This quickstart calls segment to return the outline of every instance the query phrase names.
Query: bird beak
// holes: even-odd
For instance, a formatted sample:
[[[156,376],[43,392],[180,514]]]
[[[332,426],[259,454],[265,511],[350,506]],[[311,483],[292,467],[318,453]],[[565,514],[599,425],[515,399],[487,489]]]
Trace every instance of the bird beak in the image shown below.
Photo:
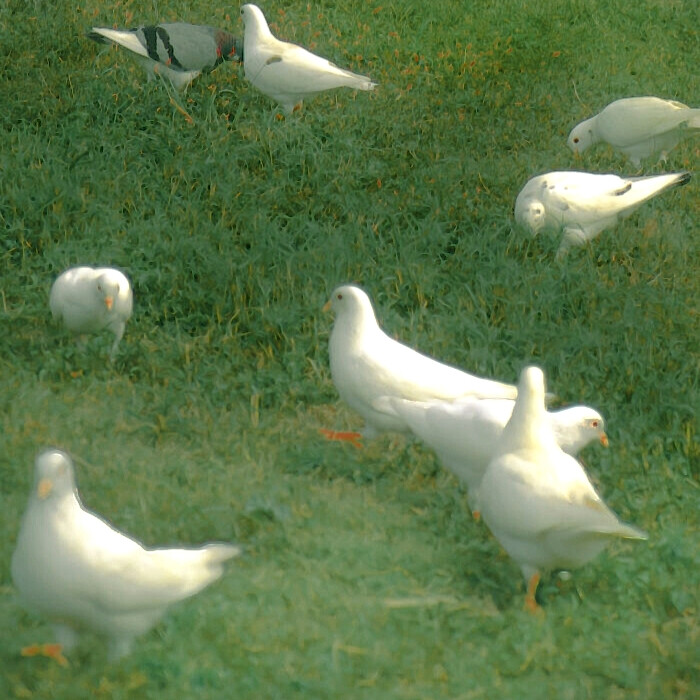
[[[603,433],[600,438],[600,442],[604,447],[608,447],[609,443],[607,435]]]
[[[104,300],[106,306],[108,310],[111,310],[113,305],[113,297],[109,296],[106,296]]]
[[[47,478],[44,478],[39,481],[37,488],[37,494],[40,500],[45,500],[50,493],[53,487],[51,480]]]
[[[326,302],[326,304],[322,307],[322,311],[325,313],[327,313],[331,308],[331,302],[330,300]]]

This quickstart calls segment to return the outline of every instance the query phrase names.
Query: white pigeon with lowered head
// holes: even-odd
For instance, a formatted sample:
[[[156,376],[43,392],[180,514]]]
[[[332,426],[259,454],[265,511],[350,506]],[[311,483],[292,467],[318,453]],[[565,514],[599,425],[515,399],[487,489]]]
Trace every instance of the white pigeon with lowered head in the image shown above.
[[[54,318],[62,323],[71,331],[78,334],[99,332],[108,328],[116,337],[110,352],[113,358],[124,333],[126,324],[132,313],[133,307],[133,295],[129,281],[123,273],[113,268],[94,268],[83,266],[68,269],[59,276],[52,285],[49,301],[50,309]]]
[[[517,223],[527,228],[535,235],[544,229],[563,230],[563,237],[557,254],[558,258],[562,257],[570,247],[583,245],[634,212],[640,205],[670,188],[686,184],[690,179],[690,172],[634,177],[623,177],[612,174],[597,174],[574,171],[555,171],[531,178],[518,195],[515,204],[515,218]]]
[[[394,413],[402,418],[417,437],[434,450],[443,466],[451,472],[468,488],[470,505],[477,514],[480,510],[478,492],[485,471],[498,449],[503,430],[512,414],[515,401],[508,399],[482,399],[470,397],[449,401],[438,400],[426,401],[414,401],[393,397],[382,397],[375,402],[375,407]],[[546,413],[557,443],[566,454],[575,455],[587,445],[596,440],[604,445],[608,445],[604,419],[595,409],[585,406],[573,406]]]
[[[166,78],[178,89],[183,89],[203,72],[208,73],[224,61],[233,60],[241,61],[243,44],[241,40],[227,31],[208,26],[183,23],[163,23],[165,24],[146,25],[130,29],[118,29],[103,27],[93,27],[86,37],[101,43],[111,43],[125,48],[146,71],[149,82],[157,74]]]
[[[297,45],[279,40],[274,37],[260,8],[253,4],[244,4],[240,10],[244,25],[244,67],[245,77],[261,92],[279,103],[288,115],[301,105],[304,99],[326,90],[343,87],[368,91],[373,90],[376,84],[366,77],[338,67],[326,59],[316,55]]]
[[[641,160],[653,156],[665,162],[669,152],[683,139],[700,133],[700,109],[691,107],[676,101],[649,96],[619,99],[609,104],[598,114],[582,122],[572,129],[568,139],[568,145],[574,153],[580,154],[596,143],[603,142],[626,155],[639,168]]]
[[[137,541],[120,532],[82,505],[76,488],[73,463],[68,454],[56,449],[47,449],[36,457],[35,478],[11,563],[12,579],[26,608],[43,616],[53,623],[57,639],[66,652],[75,645],[83,629],[107,638],[109,655],[113,660],[129,652],[133,639],[152,628],[171,605],[195,594],[222,576],[224,562],[240,553],[240,548],[227,544],[211,544],[195,549],[147,549]]]
[[[545,409],[545,385],[543,371],[533,366],[523,369],[518,386],[518,395],[511,417],[503,431],[497,450],[482,479],[480,490],[481,513],[485,522],[506,551],[519,564],[527,584],[526,606],[532,610],[537,609],[535,595],[541,574],[558,569],[569,570],[580,567],[599,554],[611,539],[647,539],[646,533],[620,521],[599,497],[580,463],[561,449],[556,439],[551,420]]]
[[[378,325],[370,299],[362,289],[353,285],[344,285],[335,289],[324,310],[332,309],[336,315],[329,343],[330,366],[333,382],[341,398],[364,418],[366,423],[363,433],[367,438],[386,431],[410,432],[409,425],[403,417],[390,411],[378,410],[375,403],[378,398],[386,396],[421,401],[436,399],[450,400],[470,396],[480,398],[515,398],[517,391],[515,386],[475,376],[432,359],[389,337]]]

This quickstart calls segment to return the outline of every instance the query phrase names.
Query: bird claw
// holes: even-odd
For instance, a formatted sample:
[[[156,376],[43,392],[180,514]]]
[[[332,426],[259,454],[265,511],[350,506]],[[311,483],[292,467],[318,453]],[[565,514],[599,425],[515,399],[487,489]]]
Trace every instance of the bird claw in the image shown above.
[[[532,614],[540,614],[544,612],[536,600],[536,593],[540,580],[540,574],[536,571],[531,577],[528,582],[527,590],[525,598],[525,609]]]
[[[328,440],[334,440],[348,442],[358,449],[362,449],[363,446],[361,442],[362,437],[361,433],[355,432],[335,431],[323,428],[319,428],[319,432],[323,434]]]
[[[65,656],[62,653],[62,646],[59,644],[35,644],[22,648],[20,652],[21,656],[26,657],[42,656],[53,659],[61,666],[67,667],[69,663]]]

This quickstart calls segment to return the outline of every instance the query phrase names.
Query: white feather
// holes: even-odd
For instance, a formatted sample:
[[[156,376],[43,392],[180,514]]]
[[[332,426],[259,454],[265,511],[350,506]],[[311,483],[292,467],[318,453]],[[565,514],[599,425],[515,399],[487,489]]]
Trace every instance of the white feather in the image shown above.
[[[672,187],[685,184],[690,180],[690,173],[677,173],[639,177],[623,177],[612,174],[596,174],[574,171],[556,171],[537,176],[529,180],[518,195],[515,205],[515,221],[535,234],[546,229],[563,230],[564,234],[558,255],[563,255],[571,246],[584,244],[632,213],[645,202]]]
[[[35,481],[21,526],[11,565],[13,581],[28,609],[45,616],[56,624],[59,641],[69,645],[75,642],[81,630],[85,629],[107,637],[111,658],[127,653],[134,638],[150,629],[162,617],[168,606],[193,595],[221,576],[224,562],[240,553],[239,548],[228,544],[213,544],[196,549],[146,549],[140,543],[115,529],[105,521],[82,506],[75,485],[73,464],[68,455],[58,450],[45,450],[36,458]]]
[[[571,569],[581,566],[594,557],[614,538],[647,539],[645,533],[620,521],[599,497],[580,463],[573,457],[565,453],[558,444],[544,405],[544,374],[537,367],[528,367],[522,372],[518,388],[518,397],[510,419],[503,431],[499,446],[482,479],[480,490],[481,512],[486,523],[507,552],[520,566],[526,580],[530,580],[533,575],[555,569]]]
[[[75,333],[95,333],[108,329],[114,334],[115,339],[110,355],[114,356],[125,330],[126,323],[132,314],[133,306],[133,296],[130,284],[125,275],[119,271],[111,268],[94,268],[83,266],[68,269],[57,278],[51,288],[49,303],[53,317]]]
[[[380,397],[387,396],[415,400],[445,399],[450,400],[467,396],[482,398],[515,398],[517,391],[514,386],[478,377],[430,358],[387,336],[378,325],[370,299],[364,291],[354,285],[345,285],[335,289],[327,305],[336,315],[329,343],[329,353],[332,378],[342,400],[363,416],[366,422],[365,434],[370,437],[377,432],[390,431],[409,432],[409,427],[402,417],[377,410],[373,403]]]
[[[507,399],[481,399],[469,397],[451,401],[413,401],[392,397],[381,397],[374,404],[377,409],[400,416],[416,436],[434,450],[442,464],[463,482],[469,491],[469,500],[473,510],[479,510],[479,488],[486,469],[498,449],[503,431],[512,414],[515,401]],[[588,406],[574,406],[546,413],[558,444],[567,454],[574,455],[595,439],[607,445],[604,420],[598,412]]]
[[[655,97],[634,97],[620,99],[611,103],[598,114],[577,125],[571,132],[568,139],[568,145],[576,153],[582,153],[597,142],[604,142],[623,153],[637,166],[641,165],[641,160],[653,156],[666,161],[667,154],[683,139],[696,135],[700,132],[700,109],[690,107],[677,101],[666,100]]]
[[[279,103],[286,113],[290,113],[306,98],[322,91],[342,87],[364,90],[373,90],[376,85],[368,78],[343,69],[297,45],[279,40],[272,35],[262,11],[256,5],[246,4],[240,9],[245,27],[244,40],[244,68],[246,78],[261,92]]]

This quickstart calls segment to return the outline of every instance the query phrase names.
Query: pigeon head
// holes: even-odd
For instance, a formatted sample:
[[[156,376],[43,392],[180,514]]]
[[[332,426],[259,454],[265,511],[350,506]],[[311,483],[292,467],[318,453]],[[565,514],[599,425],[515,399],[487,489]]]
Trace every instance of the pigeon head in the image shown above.
[[[115,301],[118,297],[120,292],[120,279],[115,276],[111,271],[107,271],[96,278],[95,282],[97,292],[107,309],[111,311]]]
[[[605,430],[605,422],[602,416],[592,408],[584,406],[573,406],[556,412],[558,420],[552,423],[558,445],[568,454],[575,455],[582,449],[593,441],[598,441],[604,446],[608,447],[608,440]]]
[[[574,127],[570,133],[567,143],[570,149],[576,154],[580,154],[596,142],[593,126],[594,117],[583,122]]]
[[[537,235],[544,227],[546,222],[546,212],[543,203],[535,199],[530,198],[522,202],[516,202],[516,220],[530,230],[533,235]]]
[[[228,32],[220,30],[215,30],[215,39],[219,56],[217,62],[234,60],[238,62],[243,62],[243,43],[242,39],[235,37]]]
[[[245,32],[245,38],[253,38],[258,39],[272,36],[264,15],[259,7],[253,4],[246,4],[241,7],[240,13],[244,24]]]
[[[356,286],[352,285],[343,285],[334,290],[329,300],[323,308],[324,312],[331,310],[336,314],[336,318],[350,318],[357,322],[368,318],[374,320],[376,325],[376,320],[373,307],[370,298],[363,290]]]
[[[34,494],[38,499],[43,501],[50,497],[62,496],[75,491],[75,483],[73,463],[66,453],[57,449],[49,449],[40,453],[35,459],[35,485]]]

